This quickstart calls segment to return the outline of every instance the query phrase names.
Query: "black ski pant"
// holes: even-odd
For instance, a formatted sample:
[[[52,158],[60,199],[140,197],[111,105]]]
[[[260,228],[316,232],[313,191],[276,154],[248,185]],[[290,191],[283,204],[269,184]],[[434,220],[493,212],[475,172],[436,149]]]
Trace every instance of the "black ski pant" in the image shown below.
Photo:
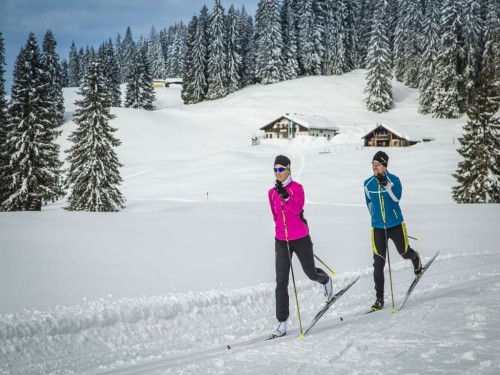
[[[416,252],[409,246],[407,233],[405,223],[387,229],[375,228],[372,227],[372,243],[374,262],[374,277],[376,296],[377,299],[383,299],[384,295],[384,285],[385,281],[384,276],[384,270],[386,259],[386,253],[388,245],[388,239],[392,240],[399,254],[405,259],[416,260],[418,256]]]
[[[279,322],[287,321],[289,316],[289,298],[288,289],[290,269],[290,263],[293,253],[296,253],[304,272],[311,280],[324,284],[328,283],[329,277],[322,269],[315,267],[313,248],[313,244],[309,235],[305,237],[294,240],[289,240],[290,256],[288,253],[287,241],[276,239],[275,244],[276,291],[275,292],[276,302],[276,317]]]

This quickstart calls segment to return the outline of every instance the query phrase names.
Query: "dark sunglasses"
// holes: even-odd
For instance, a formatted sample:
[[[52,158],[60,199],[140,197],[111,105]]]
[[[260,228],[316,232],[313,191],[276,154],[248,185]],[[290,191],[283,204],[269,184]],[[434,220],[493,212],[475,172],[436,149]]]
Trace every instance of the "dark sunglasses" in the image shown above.
[[[283,167],[279,167],[277,168],[273,168],[275,173],[279,173],[284,171],[288,168]]]

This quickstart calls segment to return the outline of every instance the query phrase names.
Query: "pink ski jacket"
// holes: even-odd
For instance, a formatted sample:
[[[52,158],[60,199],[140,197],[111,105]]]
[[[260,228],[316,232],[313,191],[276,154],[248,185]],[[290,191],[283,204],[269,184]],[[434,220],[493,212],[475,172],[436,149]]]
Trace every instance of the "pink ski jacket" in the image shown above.
[[[286,202],[278,193],[274,187],[268,191],[268,196],[273,218],[275,222],[275,237],[280,240],[286,240],[285,227],[283,219],[282,208],[283,207],[288,235],[288,240],[293,240],[305,237],[309,234],[309,229],[306,223],[300,218],[305,202],[305,194],[302,185],[294,181],[293,181],[285,187],[290,196]]]

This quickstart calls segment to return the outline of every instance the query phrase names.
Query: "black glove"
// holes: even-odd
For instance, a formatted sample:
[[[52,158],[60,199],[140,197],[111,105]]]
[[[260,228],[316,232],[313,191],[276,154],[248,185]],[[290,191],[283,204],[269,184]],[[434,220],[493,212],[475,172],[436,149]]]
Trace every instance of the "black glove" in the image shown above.
[[[376,178],[381,186],[386,186],[388,181],[387,182],[387,178],[386,174],[378,174],[377,173]]]
[[[277,180],[276,181],[275,188],[280,196],[285,199],[288,199],[290,196],[283,185],[281,181]]]

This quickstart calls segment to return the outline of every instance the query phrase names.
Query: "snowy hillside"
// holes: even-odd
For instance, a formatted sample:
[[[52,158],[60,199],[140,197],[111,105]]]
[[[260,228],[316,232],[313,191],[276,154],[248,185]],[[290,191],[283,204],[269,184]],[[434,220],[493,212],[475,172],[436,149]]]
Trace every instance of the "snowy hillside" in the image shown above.
[[[368,112],[363,104],[364,70],[360,70],[341,76],[304,78],[267,86],[252,86],[219,100],[184,107],[178,86],[157,90],[157,110],[151,112],[115,107],[116,120],[111,121],[122,144],[116,150],[121,162],[126,208],[118,213],[88,213],[64,211],[65,200],[43,207],[42,212],[0,213],[0,374],[473,374],[500,374],[500,235],[498,229],[499,205],[457,205],[451,200],[452,175],[460,158],[456,150],[465,119],[445,120],[417,114],[417,91],[394,82],[395,109],[382,115]],[[293,297],[287,337],[249,345],[241,344],[265,335],[274,329],[274,228],[266,193],[273,183],[272,163],[279,152],[292,157],[292,177],[304,185],[307,200],[305,211],[317,255],[337,271],[333,283],[337,290],[359,275],[361,279],[337,302],[304,339],[299,339],[300,329]],[[385,310],[360,317],[374,301],[369,215],[364,204],[362,183],[371,173],[371,159],[376,150],[362,147],[361,137],[379,122],[405,129],[418,125],[435,136],[436,141],[407,148],[388,149],[390,170],[401,178],[404,190],[401,204],[410,235],[420,239],[411,243],[427,261],[437,250],[441,251],[402,311],[392,314],[389,276],[386,280]],[[342,132],[331,141],[304,137],[293,141],[263,140],[259,146],[251,146],[251,140],[262,126],[287,112],[324,116]],[[298,263],[294,263],[301,315],[304,326],[324,303],[320,287],[306,279]],[[400,301],[413,277],[411,265],[401,259],[390,245],[395,302]],[[76,90],[66,89],[66,121],[61,142],[62,152],[70,146],[66,138],[75,127],[71,120]]]

